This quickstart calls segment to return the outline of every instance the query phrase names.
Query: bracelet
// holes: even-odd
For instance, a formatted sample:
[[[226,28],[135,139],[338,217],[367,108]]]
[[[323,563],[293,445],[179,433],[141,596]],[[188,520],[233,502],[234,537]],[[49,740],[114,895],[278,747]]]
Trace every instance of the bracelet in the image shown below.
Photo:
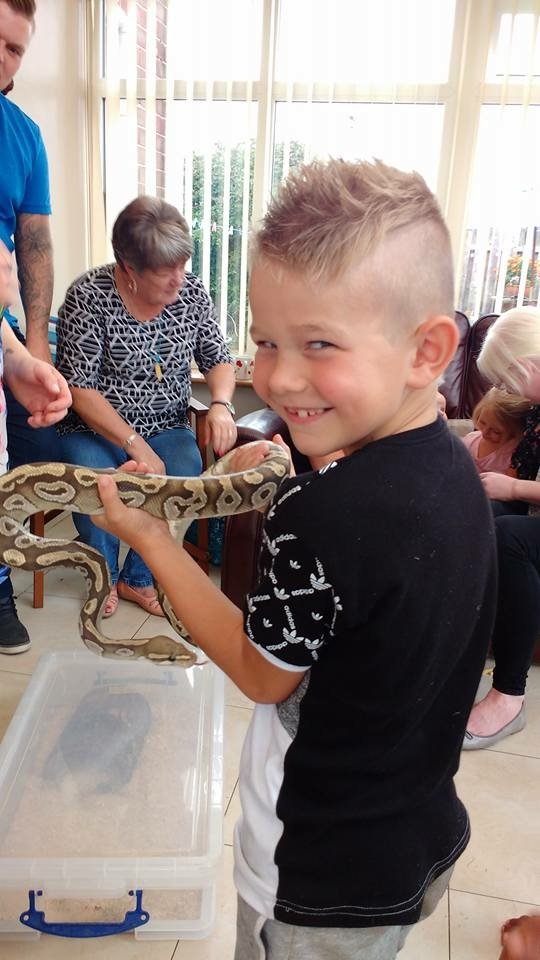
[[[127,437],[123,444],[124,448],[128,448],[131,447],[137,438],[138,437],[137,433],[132,433],[131,435]]]

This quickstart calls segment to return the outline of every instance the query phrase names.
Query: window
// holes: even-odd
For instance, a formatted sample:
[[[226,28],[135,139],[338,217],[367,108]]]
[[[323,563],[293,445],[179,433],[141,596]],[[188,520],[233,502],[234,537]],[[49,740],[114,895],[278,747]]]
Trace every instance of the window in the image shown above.
[[[461,274],[460,307],[472,318],[488,313],[499,313],[517,305],[538,305],[540,290],[540,18],[538,4],[527,0],[505,3],[498,1],[483,85],[469,201],[465,226],[465,241]]]
[[[470,0],[379,0],[375,5],[363,0],[222,0],[93,0],[94,21],[93,116],[101,131],[105,218],[95,229],[109,236],[116,213],[139,192],[156,193],[178,206],[191,224],[194,240],[193,268],[209,289],[233,352],[247,352],[247,256],[249,224],[261,216],[270,196],[290,170],[315,156],[379,157],[399,167],[419,170],[437,193],[451,229],[459,274],[457,306],[472,318],[519,303],[539,302],[540,32],[537,0],[496,0],[490,5]]]

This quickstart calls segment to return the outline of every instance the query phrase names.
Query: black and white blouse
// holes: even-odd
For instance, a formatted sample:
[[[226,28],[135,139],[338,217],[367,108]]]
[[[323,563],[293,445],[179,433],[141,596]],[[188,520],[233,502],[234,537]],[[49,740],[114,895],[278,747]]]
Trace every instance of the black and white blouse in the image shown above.
[[[152,321],[141,323],[130,314],[119,294],[114,279],[114,263],[89,270],[72,284],[59,311],[57,367],[71,386],[96,390],[108,400],[121,417],[143,436],[147,437],[187,423],[187,409],[191,395],[191,361],[195,360],[200,371],[205,374],[217,364],[230,363],[232,359],[219,326],[212,301],[199,278],[188,272],[176,302],[164,308]],[[87,425],[72,411],[58,426],[62,434],[87,430]]]

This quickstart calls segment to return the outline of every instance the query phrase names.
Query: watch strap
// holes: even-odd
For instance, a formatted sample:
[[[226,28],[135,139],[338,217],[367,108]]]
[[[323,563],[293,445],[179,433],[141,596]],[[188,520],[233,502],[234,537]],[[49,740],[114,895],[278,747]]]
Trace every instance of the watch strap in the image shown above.
[[[212,400],[208,406],[217,405],[221,405],[225,406],[230,413],[234,416],[235,413],[235,409],[233,405],[230,401],[220,400]]]

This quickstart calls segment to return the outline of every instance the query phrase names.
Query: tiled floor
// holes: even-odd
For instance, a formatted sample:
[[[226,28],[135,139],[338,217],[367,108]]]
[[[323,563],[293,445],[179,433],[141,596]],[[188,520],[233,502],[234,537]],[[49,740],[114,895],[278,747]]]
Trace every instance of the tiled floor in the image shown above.
[[[472,822],[473,839],[456,867],[449,892],[431,919],[413,929],[400,956],[404,960],[495,960],[499,956],[498,932],[501,922],[509,916],[540,910],[540,666],[531,671],[528,699],[528,724],[525,730],[489,750],[464,754],[458,777],[459,791],[469,810]],[[108,960],[228,960],[234,955],[235,897],[232,882],[232,828],[238,814],[237,767],[242,740],[250,718],[250,702],[228,682],[226,696],[225,750],[226,754],[224,852],[218,888],[218,916],[214,934],[204,941],[162,942],[138,942],[130,935],[79,942],[43,937],[37,942],[0,942],[0,960],[64,960],[98,958]],[[74,572],[62,570],[47,575],[45,607],[41,611],[31,608],[31,574],[19,573],[14,576],[20,614],[32,636],[32,650],[16,657],[0,656],[0,735],[4,731],[41,653],[51,650],[78,648],[77,616],[83,594],[82,579]],[[106,626],[112,636],[151,630],[153,625],[137,607],[121,602],[118,614]],[[58,520],[54,534],[69,536],[70,519]]]

